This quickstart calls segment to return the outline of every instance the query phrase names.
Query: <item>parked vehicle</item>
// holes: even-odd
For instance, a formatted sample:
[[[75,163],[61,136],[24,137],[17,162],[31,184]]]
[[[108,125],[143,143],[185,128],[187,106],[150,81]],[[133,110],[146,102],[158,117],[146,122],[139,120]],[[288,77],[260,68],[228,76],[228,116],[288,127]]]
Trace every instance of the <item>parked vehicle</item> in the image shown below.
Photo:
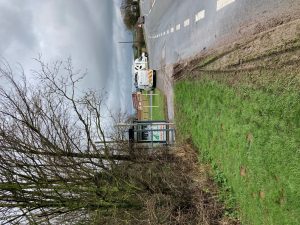
[[[143,52],[140,57],[135,60],[133,65],[134,81],[135,88],[139,90],[150,90],[154,88],[155,86],[155,79],[156,73],[154,70],[150,69],[149,70],[148,61],[148,56],[146,52]]]
[[[149,69],[145,70],[137,70],[139,71],[135,72],[134,78],[135,82],[135,87],[140,90],[151,90],[155,87],[156,71]]]
[[[139,58],[135,59],[134,63],[133,67],[134,65],[134,73],[140,70],[147,70],[148,68],[148,58],[147,53],[143,52],[141,56]]]
[[[138,27],[142,27],[145,23],[145,18],[146,17],[142,16],[140,17],[139,17],[137,21],[137,25]]]

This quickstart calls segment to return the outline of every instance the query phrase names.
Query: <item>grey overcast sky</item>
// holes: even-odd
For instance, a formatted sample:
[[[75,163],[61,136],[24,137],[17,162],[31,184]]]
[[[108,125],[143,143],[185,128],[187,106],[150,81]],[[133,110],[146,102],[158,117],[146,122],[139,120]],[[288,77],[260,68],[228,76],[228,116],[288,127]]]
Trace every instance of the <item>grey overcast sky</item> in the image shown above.
[[[21,63],[27,73],[34,65],[34,61],[31,59],[37,57],[40,52],[46,61],[51,61],[65,59],[71,55],[75,68],[87,69],[88,74],[82,86],[83,89],[87,88],[107,91],[108,105],[114,110],[120,109],[124,111],[131,111],[131,70],[132,58],[131,45],[119,45],[118,41],[131,40],[131,35],[124,27],[119,10],[119,4],[120,0],[0,0],[0,55],[6,59],[12,64],[17,63]]]

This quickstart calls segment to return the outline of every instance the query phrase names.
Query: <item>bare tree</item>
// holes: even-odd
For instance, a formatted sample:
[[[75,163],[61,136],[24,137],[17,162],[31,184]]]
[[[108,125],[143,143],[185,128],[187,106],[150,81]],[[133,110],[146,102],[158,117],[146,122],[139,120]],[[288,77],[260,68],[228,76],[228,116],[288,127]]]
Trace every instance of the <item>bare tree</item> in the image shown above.
[[[205,186],[203,191],[197,187],[191,174],[195,165],[196,154],[188,160],[184,160],[163,148],[152,149],[150,153],[146,151],[135,152],[130,149],[122,130],[105,130],[103,124],[105,119],[102,114],[104,97],[92,91],[81,93],[77,86],[86,73],[73,69],[71,58],[65,61],[58,61],[52,64],[46,64],[39,57],[36,61],[40,69],[33,73],[35,79],[33,83],[27,80],[23,70],[17,76],[6,61],[0,63],[0,74],[2,85],[0,89],[0,224],[7,224],[193,224],[209,224],[209,220],[216,224],[222,214],[222,208],[214,201],[210,204],[211,200],[216,198],[207,191],[209,187]],[[124,114],[120,114],[111,120],[116,123],[123,122]],[[199,208],[198,203],[203,204]]]
[[[101,112],[104,98],[91,91],[79,95],[78,84],[85,74],[80,71],[75,71],[70,58],[66,62],[58,61],[53,64],[45,64],[39,57],[36,61],[41,69],[33,72],[36,80],[34,86],[27,81],[23,70],[20,77],[15,75],[8,63],[3,62],[0,68],[1,79],[5,86],[0,87],[0,212],[1,224],[38,223],[49,223],[60,220],[67,223],[69,217],[74,224],[74,218],[87,221],[92,218],[88,212],[95,212],[106,211],[110,209],[138,207],[127,195],[136,188],[120,176],[115,176],[113,168],[121,161],[132,161],[131,157],[125,153],[127,148],[125,142],[117,150],[105,140],[109,135],[103,129],[103,118]],[[101,147],[97,146],[96,141],[103,143]]]

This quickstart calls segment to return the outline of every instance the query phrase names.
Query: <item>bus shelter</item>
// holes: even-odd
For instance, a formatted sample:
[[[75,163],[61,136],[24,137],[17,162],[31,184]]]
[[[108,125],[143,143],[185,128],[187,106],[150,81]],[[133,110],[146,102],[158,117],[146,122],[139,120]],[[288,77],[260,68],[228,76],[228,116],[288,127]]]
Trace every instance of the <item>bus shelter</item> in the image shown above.
[[[145,121],[136,121],[138,120],[132,122],[128,130],[129,136],[129,141],[132,143],[140,143],[147,144],[152,146],[160,144],[167,145],[171,145],[175,143],[175,131],[174,124],[166,121],[157,121],[153,120]]]

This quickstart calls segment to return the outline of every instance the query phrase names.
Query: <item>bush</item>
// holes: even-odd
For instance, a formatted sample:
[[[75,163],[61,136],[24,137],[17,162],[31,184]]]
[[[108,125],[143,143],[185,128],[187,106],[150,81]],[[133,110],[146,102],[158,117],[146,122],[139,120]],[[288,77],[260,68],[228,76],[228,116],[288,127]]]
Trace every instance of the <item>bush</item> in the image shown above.
[[[123,0],[120,8],[123,19],[123,21],[127,29],[132,30],[137,22],[139,15],[139,7],[138,3],[133,1],[134,0]]]

